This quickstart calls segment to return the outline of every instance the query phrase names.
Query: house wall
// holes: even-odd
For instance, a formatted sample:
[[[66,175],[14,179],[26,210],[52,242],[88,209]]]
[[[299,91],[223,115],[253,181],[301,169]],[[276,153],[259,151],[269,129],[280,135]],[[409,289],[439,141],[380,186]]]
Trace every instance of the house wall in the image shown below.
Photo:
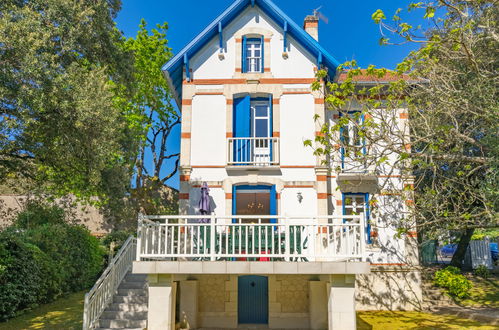
[[[315,275],[268,275],[269,311],[269,328],[282,328],[301,329],[310,327],[310,305],[309,282],[318,280]],[[189,277],[189,281],[198,280],[198,316],[197,321],[198,327],[213,328],[237,328],[238,276],[234,275],[201,275]],[[327,300],[322,303],[327,305]]]

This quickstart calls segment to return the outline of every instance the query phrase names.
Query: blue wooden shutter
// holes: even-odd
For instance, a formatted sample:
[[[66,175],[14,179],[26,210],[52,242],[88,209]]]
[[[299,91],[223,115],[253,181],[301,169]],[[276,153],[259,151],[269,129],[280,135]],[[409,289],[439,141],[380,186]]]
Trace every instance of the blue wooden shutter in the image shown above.
[[[264,62],[265,64],[264,59],[264,36],[261,36],[261,72],[264,73]]]
[[[273,137],[273,95],[271,94],[269,94],[268,103],[269,101],[269,137]],[[272,162],[277,158],[274,156],[273,149],[273,139],[271,139],[269,140],[270,146],[269,144],[270,154],[270,161]]]
[[[272,185],[270,191],[270,215],[277,215],[277,199],[276,186],[274,185]],[[271,219],[270,222],[273,223],[277,223],[277,219]]]
[[[247,40],[246,36],[243,36],[242,39],[242,71],[243,73],[247,72],[247,67],[246,63],[247,55]]]
[[[369,218],[370,218],[369,196],[369,193],[365,193],[365,202],[366,208],[365,212],[366,229],[367,239],[367,243],[370,244],[372,243],[371,234],[371,227]]]
[[[251,137],[251,129],[250,122],[251,124],[250,104],[251,100],[249,95],[234,100],[233,117],[233,136],[236,138],[247,138]],[[244,141],[238,140],[234,140],[234,160],[239,163],[249,162],[251,153],[249,139]]]
[[[238,186],[234,185],[232,187],[232,215],[237,215],[236,198],[237,191],[237,187]],[[233,218],[232,221],[233,223],[237,223],[237,219],[235,218]]]

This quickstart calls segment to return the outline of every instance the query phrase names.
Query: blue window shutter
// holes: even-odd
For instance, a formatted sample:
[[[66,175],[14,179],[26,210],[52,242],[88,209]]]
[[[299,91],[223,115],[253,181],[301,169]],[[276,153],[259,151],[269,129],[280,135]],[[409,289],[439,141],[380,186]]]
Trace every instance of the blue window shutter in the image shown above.
[[[269,137],[273,137],[273,95],[271,94],[269,94],[269,101],[268,99],[269,105]],[[273,162],[276,158],[274,155],[273,151],[273,147],[272,138],[269,143],[270,151],[270,161]]]
[[[264,57],[265,59],[264,54],[264,36],[261,36],[261,71],[263,74],[264,70],[264,62],[265,64]]]
[[[246,62],[247,52],[247,40],[246,36],[243,36],[242,39],[242,71],[243,73],[247,72]]]
[[[238,186],[234,185],[232,187],[232,215],[237,215],[236,212],[237,211],[236,206],[237,187]],[[234,218],[232,221],[234,223],[238,222],[236,221],[238,220]]]
[[[277,215],[277,199],[276,186],[274,185],[272,185],[270,191],[270,214],[273,215]],[[277,219],[271,219],[270,222],[272,223],[276,223],[277,221]]]
[[[371,236],[371,227],[369,219],[370,217],[369,197],[369,193],[365,193],[366,212],[365,216],[366,226],[367,243],[370,244],[372,243]]]
[[[251,117],[250,104],[251,100],[249,95],[234,100],[233,115],[233,136],[236,138],[246,138],[251,137]],[[239,163],[244,162],[250,161],[251,152],[250,148],[250,144],[249,140],[245,141],[235,140],[234,145],[234,160]]]

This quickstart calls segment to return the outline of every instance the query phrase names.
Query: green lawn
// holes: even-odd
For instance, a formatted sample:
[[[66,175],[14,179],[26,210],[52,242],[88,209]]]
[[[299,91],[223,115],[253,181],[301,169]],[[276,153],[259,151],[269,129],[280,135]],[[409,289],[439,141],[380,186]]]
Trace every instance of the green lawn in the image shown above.
[[[82,313],[84,302],[84,296],[85,292],[79,292],[45,305],[43,305],[36,309],[6,322],[0,322],[0,330],[37,329],[82,329]]]
[[[357,312],[357,328],[363,330],[374,329],[372,330],[380,329],[384,330],[401,329],[481,329],[486,330],[491,329],[497,329],[497,327],[483,324],[472,320],[459,318],[454,316],[417,312],[400,312],[378,311],[374,312],[371,311],[367,312]]]
[[[470,293],[470,297],[466,299],[458,302],[461,305],[471,307],[484,307],[499,308],[499,275],[492,275],[486,279],[476,276],[466,276],[473,282],[473,287]]]

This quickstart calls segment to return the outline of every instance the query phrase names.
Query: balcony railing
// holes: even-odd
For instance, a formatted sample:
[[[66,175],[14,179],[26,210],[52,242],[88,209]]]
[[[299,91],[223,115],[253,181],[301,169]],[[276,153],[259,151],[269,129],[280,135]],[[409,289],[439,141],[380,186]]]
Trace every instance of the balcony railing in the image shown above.
[[[245,165],[248,166],[272,166],[279,165],[279,159],[280,149],[279,138],[272,137],[266,138],[259,138],[252,137],[248,138],[228,138],[228,165],[237,166]]]
[[[210,216],[143,216],[139,217],[137,245],[137,261],[146,260],[205,260],[220,260],[233,261],[242,260],[265,261],[362,261],[364,256],[366,237],[365,223],[363,216],[330,216],[317,218],[269,216],[229,216],[221,217],[212,215]]]

